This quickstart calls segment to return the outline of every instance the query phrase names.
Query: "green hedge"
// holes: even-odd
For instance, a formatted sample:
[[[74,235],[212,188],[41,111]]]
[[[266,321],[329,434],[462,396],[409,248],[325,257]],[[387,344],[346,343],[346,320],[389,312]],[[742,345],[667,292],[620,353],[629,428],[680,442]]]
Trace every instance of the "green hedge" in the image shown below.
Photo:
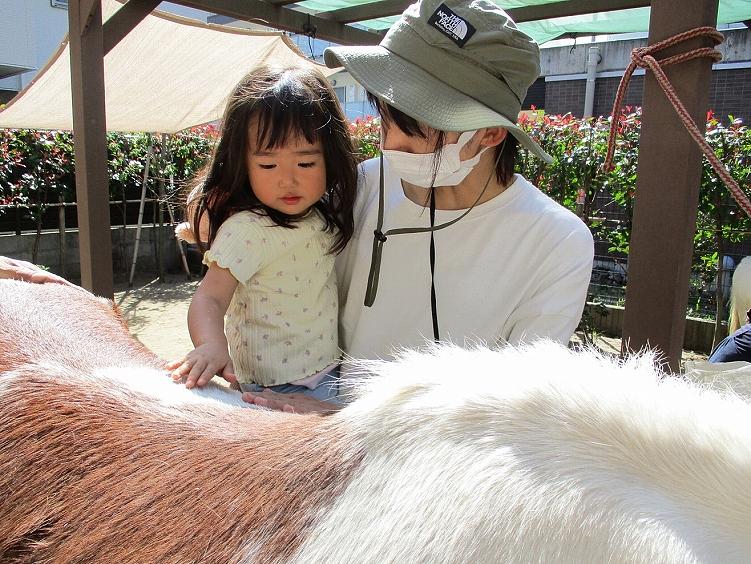
[[[29,217],[36,218],[48,202],[75,202],[75,168],[72,133],[64,131],[48,131],[0,129],[0,205],[21,206]],[[211,126],[201,126],[167,138],[166,146],[162,146],[161,137],[142,133],[111,133],[107,135],[109,186],[111,200],[135,199],[140,197],[148,144],[153,141],[155,158],[151,159],[149,188],[156,194],[156,182],[160,179],[173,179],[176,194],[202,165],[210,154],[216,138],[216,129]],[[171,153],[171,158],[159,159],[164,152]],[[0,206],[0,213],[9,208]]]
[[[599,240],[605,241],[612,256],[627,257],[631,227],[631,212],[636,195],[638,144],[641,117],[639,109],[627,108],[620,117],[614,171],[603,173],[609,122],[608,118],[580,119],[567,115],[537,115],[534,111],[521,118],[522,125],[556,161],[546,166],[523,150],[519,155],[517,170],[555,199],[581,216]],[[2,204],[20,205],[29,218],[39,217],[47,202],[75,201],[75,185],[72,135],[66,131],[0,130],[0,214],[9,209]],[[695,238],[695,286],[706,285],[715,278],[718,263],[733,245],[745,240],[751,229],[749,220],[734,203],[728,191],[705,162]],[[176,199],[179,191],[207,159],[216,140],[217,132],[213,126],[202,126],[168,138],[167,147],[162,147],[160,138],[154,138],[157,156],[167,149],[173,158],[152,162],[150,191],[155,195],[157,178],[173,178],[175,188],[166,196]],[[113,134],[107,135],[111,200],[135,199],[140,196],[145,157],[151,137],[147,134]],[[751,177],[751,130],[730,116],[730,125],[724,126],[710,112],[707,117],[707,140],[741,186],[747,186]],[[380,127],[378,117],[353,121],[350,128],[357,144],[358,155],[362,160],[378,154]]]

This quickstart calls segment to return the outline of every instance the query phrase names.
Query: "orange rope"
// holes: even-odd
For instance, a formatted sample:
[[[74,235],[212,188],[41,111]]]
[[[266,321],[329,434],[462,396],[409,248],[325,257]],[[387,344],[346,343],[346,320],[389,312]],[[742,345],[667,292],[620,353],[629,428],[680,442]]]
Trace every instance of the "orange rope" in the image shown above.
[[[722,60],[721,54],[714,48],[709,47],[696,49],[659,60],[652,55],[665,48],[699,36],[709,36],[717,45],[724,40],[723,35],[715,29],[707,26],[693,29],[676,35],[647,47],[633,49],[631,57],[631,61],[625,71],[617,92],[611,117],[607,154],[603,168],[607,172],[613,169],[613,158],[618,125],[623,98],[633,72],[639,67],[651,70],[660,86],[691,136],[697,143],[715,171],[729,189],[733,197],[746,214],[751,218],[751,203],[739,186],[711,149],[702,134],[678,97],[672,85],[661,67],[702,57],[708,57],[716,61]]]

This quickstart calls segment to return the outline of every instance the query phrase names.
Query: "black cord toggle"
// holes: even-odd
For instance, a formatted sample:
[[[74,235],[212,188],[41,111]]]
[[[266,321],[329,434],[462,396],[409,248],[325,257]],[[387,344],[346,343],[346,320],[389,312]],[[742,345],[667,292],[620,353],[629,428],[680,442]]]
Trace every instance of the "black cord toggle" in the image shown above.
[[[311,23],[310,14],[307,14],[307,21],[303,24],[302,29],[304,34],[310,38],[316,38],[317,27]]]

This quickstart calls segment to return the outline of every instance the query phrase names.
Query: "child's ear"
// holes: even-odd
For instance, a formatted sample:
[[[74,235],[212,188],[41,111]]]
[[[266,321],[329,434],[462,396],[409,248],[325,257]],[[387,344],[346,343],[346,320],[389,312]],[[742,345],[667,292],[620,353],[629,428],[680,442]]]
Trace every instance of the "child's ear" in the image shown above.
[[[508,134],[508,130],[502,127],[497,126],[495,127],[489,127],[484,129],[480,142],[480,146],[485,147],[491,147],[499,145],[504,140]]]

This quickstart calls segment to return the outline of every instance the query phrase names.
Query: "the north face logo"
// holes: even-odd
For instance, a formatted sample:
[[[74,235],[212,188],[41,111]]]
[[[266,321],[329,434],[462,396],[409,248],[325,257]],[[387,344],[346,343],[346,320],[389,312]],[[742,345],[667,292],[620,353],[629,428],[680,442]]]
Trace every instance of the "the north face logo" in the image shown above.
[[[462,48],[475,32],[475,28],[465,20],[457,15],[444,4],[441,4],[427,22],[432,25],[437,29],[450,38]]]
[[[467,33],[467,26],[466,22],[454,14],[450,14],[439,10],[437,13],[438,19],[438,23],[443,29],[452,33],[460,39],[464,39]]]

